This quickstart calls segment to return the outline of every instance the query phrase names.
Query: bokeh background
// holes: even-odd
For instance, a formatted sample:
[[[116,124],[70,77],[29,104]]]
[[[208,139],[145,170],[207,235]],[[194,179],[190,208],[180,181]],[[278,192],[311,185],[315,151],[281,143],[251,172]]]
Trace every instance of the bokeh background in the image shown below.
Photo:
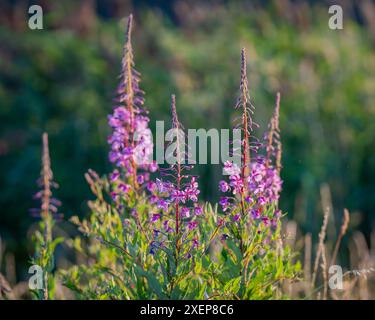
[[[27,210],[35,205],[32,199],[40,169],[41,133],[49,132],[52,167],[60,187],[56,194],[61,201],[66,220],[73,215],[85,215],[87,211],[86,201],[92,197],[84,179],[84,173],[91,168],[102,174],[109,172],[106,117],[111,110],[120,67],[122,45],[127,15],[132,12],[136,18],[133,42],[137,69],[142,73],[142,87],[146,92],[146,101],[154,129],[156,119],[169,121],[169,99],[171,92],[176,94],[180,117],[186,128],[230,128],[235,112],[233,108],[238,91],[241,46],[248,50],[250,92],[256,108],[256,120],[261,126],[260,135],[272,113],[276,91],[281,91],[281,126],[283,147],[284,185],[280,207],[288,213],[288,219],[295,221],[302,233],[310,232],[316,240],[321,225],[324,200],[333,205],[332,233],[337,233],[344,207],[351,211],[351,230],[360,230],[369,246],[375,220],[375,2],[370,0],[354,1],[147,1],[109,0],[23,1],[0,0],[0,11],[0,269],[12,283],[27,276],[26,269],[30,254],[29,229],[34,222]],[[221,167],[205,165],[197,168],[201,178],[202,200],[218,201],[217,183],[221,178]],[[328,6],[339,3],[344,8],[344,30],[328,29]],[[44,11],[44,30],[30,30],[27,25],[30,4],[40,4]],[[68,223],[62,227],[69,229]]]

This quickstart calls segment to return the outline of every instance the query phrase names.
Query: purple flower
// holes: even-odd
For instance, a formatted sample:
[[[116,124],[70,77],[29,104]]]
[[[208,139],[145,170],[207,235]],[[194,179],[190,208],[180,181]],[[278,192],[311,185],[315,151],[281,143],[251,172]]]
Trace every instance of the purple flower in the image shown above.
[[[252,203],[253,201],[253,200],[250,196],[246,196],[245,199],[246,202],[248,203]]]
[[[111,198],[114,200],[118,199],[117,198],[117,194],[118,193],[114,192],[109,193],[111,194]]]
[[[278,218],[279,217],[281,216],[281,210],[277,210],[274,212],[274,216]]]
[[[200,192],[200,190],[198,188],[198,182],[197,182],[195,177],[192,177],[190,182],[187,187],[185,192],[186,200],[186,201],[190,200],[194,202],[197,202],[198,200],[198,195]]]
[[[192,243],[192,248],[194,248],[198,247],[199,243],[197,238],[193,238]]]
[[[201,207],[200,206],[196,206],[195,205],[194,210],[195,215],[201,215],[203,211]]]
[[[121,121],[126,123],[130,123],[130,119],[131,115],[130,111],[126,109],[127,108],[121,106],[117,106],[114,111],[114,113],[113,117],[114,117]]]
[[[219,182],[219,190],[222,192],[226,192],[230,191],[230,187],[228,183],[227,182],[222,180],[222,181]]]
[[[159,214],[153,214],[151,221],[151,222],[155,222],[160,219],[161,215]]]
[[[263,178],[261,174],[259,172],[255,172],[252,177],[253,180],[258,183],[263,180],[261,179]]]
[[[262,206],[266,204],[267,202],[266,198],[262,196],[261,196],[259,197],[258,197],[257,201],[260,206]]]
[[[272,227],[277,228],[278,224],[278,219],[276,218],[272,218],[270,222],[271,222]]]
[[[263,216],[262,221],[265,226],[268,226],[270,223],[270,221],[268,217],[264,217]]]
[[[157,203],[159,199],[156,195],[151,195],[149,199],[150,203],[153,204]]]
[[[131,187],[130,185],[122,183],[121,182],[118,186],[118,188],[121,192],[126,193],[128,193],[130,191]]]
[[[252,162],[250,167],[252,173],[249,177],[248,182],[248,187],[250,192],[256,195],[259,195],[256,200],[259,206],[263,206],[268,203],[273,203],[279,199],[279,195],[281,191],[282,182],[278,174],[276,169],[271,166],[267,166],[264,161]]]
[[[137,176],[137,183],[139,184],[143,184],[145,180],[145,179],[144,175],[140,174]]]
[[[157,165],[156,161],[152,161],[149,166],[149,171],[152,172],[156,172],[158,168],[158,163]]]
[[[166,212],[167,210],[168,212],[168,208],[169,204],[166,200],[162,199],[159,199],[157,205],[158,209],[161,209]]]
[[[224,212],[228,210],[230,206],[229,198],[227,197],[221,197],[219,203],[222,207]]]
[[[188,229],[191,230],[195,229],[197,227],[198,223],[195,221],[189,221],[188,224]]]
[[[157,187],[155,182],[151,181],[150,180],[147,184],[146,188],[148,188],[146,189],[152,193],[156,192],[157,191]]]
[[[110,176],[110,181],[113,182],[114,182],[119,178],[120,174],[118,170],[114,170]]]
[[[227,160],[224,164],[224,172],[229,175],[236,175],[240,174],[240,169],[237,165],[232,162],[228,161]]]
[[[173,232],[173,230],[169,225],[169,220],[165,220],[163,223],[164,229],[166,232]]]
[[[109,126],[112,126],[110,127],[115,128],[121,126],[122,123],[121,120],[120,120],[113,116],[108,116],[108,122]]]
[[[189,218],[190,216],[190,209],[186,207],[183,207],[181,210],[181,215],[184,217]]]
[[[178,190],[174,189],[176,190],[172,190],[171,195],[171,200],[173,201],[185,203],[186,202],[186,198],[185,193],[184,191]]]
[[[234,187],[233,188],[233,194],[236,194],[241,192],[243,188],[243,182],[242,178],[238,175],[231,175],[230,178],[230,186]]]
[[[109,161],[112,163],[116,162],[119,156],[117,152],[110,151],[109,154]]]
[[[251,215],[253,219],[259,219],[261,214],[260,209],[260,208],[256,209],[252,209],[251,211]]]
[[[169,191],[168,184],[164,183],[162,180],[158,179],[156,179],[156,184],[158,191],[158,192],[163,193],[167,192]]]

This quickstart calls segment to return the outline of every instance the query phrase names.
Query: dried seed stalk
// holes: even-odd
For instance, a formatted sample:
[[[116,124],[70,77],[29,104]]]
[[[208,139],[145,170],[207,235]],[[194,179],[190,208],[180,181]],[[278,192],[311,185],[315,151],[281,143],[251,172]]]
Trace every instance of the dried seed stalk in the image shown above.
[[[330,216],[330,210],[328,206],[325,211],[323,219],[323,223],[319,235],[319,242],[315,259],[312,280],[312,287],[314,287],[318,270],[319,262],[320,257],[322,252],[328,224],[329,214]]]
[[[350,220],[350,216],[349,212],[345,207],[344,211],[344,215],[343,220],[338,237],[332,257],[331,261],[331,265],[334,265],[336,261],[337,256],[342,239],[345,234],[346,234],[347,230]]]

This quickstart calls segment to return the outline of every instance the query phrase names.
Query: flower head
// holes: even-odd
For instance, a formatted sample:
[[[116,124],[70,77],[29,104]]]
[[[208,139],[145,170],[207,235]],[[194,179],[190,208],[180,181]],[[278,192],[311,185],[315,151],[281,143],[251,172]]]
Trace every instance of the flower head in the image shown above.
[[[220,191],[225,193],[226,192],[230,191],[230,187],[228,183],[225,181],[223,180],[219,182],[219,189]]]

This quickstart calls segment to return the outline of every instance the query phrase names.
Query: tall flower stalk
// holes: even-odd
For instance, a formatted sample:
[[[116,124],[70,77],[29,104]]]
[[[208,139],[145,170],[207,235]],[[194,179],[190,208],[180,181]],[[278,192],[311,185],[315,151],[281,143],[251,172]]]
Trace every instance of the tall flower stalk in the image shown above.
[[[256,277],[260,266],[257,262],[260,256],[271,260],[275,259],[275,255],[266,253],[275,251],[280,262],[286,257],[281,249],[280,220],[281,212],[278,208],[278,204],[282,183],[280,176],[282,147],[280,139],[279,114],[280,108],[280,93],[277,94],[275,109],[269,123],[267,132],[265,133],[263,141],[259,141],[253,134],[256,124],[253,120],[255,108],[251,103],[246,72],[246,60],[245,49],[241,51],[241,71],[240,94],[235,107],[243,112],[239,125],[242,132],[241,151],[241,167],[229,161],[224,163],[224,170],[229,177],[229,181],[225,180],[220,181],[219,188],[225,195],[220,200],[220,204],[224,213],[222,232],[222,238],[223,246],[230,252],[239,252],[241,257],[238,263],[238,274],[234,273],[232,277],[239,277],[240,285],[237,291],[240,297],[250,297],[252,293],[248,288],[250,279]]]
[[[171,95],[172,130],[170,131],[175,138],[175,142],[170,144],[167,149],[166,159],[173,160],[169,167],[160,169],[164,180],[158,179],[156,181],[153,197],[159,211],[152,216],[151,221],[154,226],[154,238],[152,242],[150,251],[154,254],[156,250],[163,249],[168,241],[168,234],[173,234],[175,242],[175,261],[177,266],[181,253],[183,257],[191,257],[192,250],[198,247],[198,239],[194,233],[198,225],[198,218],[202,213],[202,208],[197,204],[199,191],[197,177],[187,173],[193,167],[186,164],[188,160],[189,154],[186,149],[184,129],[178,119],[175,95]],[[173,218],[170,217],[173,213]]]
[[[272,163],[272,157],[274,157],[274,165],[277,169],[277,173],[280,175],[281,168],[282,146],[280,138],[279,116],[280,108],[280,93],[278,92],[276,96],[275,108],[274,113],[269,123],[268,127],[268,131],[265,136],[266,150],[266,160],[265,160],[267,169]]]
[[[117,103],[114,108],[113,112],[108,118],[108,122],[113,131],[108,139],[111,149],[109,156],[110,161],[120,170],[120,173],[117,169],[113,172],[112,179],[113,181],[122,175],[126,178],[133,189],[138,189],[143,183],[149,179],[148,171],[154,172],[157,168],[156,163],[152,161],[153,144],[151,132],[148,127],[149,119],[147,115],[148,113],[144,107],[144,92],[139,88],[140,74],[135,68],[133,50],[131,40],[133,25],[133,17],[131,14],[128,19],[126,34],[126,38],[123,50],[122,63],[122,70],[120,76],[120,82],[117,89],[117,96],[115,100]],[[138,173],[138,169],[142,169],[147,172],[142,174]],[[128,185],[121,189],[129,189]]]
[[[253,131],[253,121],[252,117],[254,113],[255,108],[250,101],[250,96],[248,87],[248,83],[246,63],[246,52],[245,48],[242,48],[241,55],[241,73],[240,90],[240,94],[237,102],[235,108],[238,109],[242,109],[242,127],[243,137],[242,144],[243,148],[242,155],[242,166],[241,170],[242,174],[242,179],[245,180],[249,173],[249,164],[251,160],[250,155],[250,138]],[[246,190],[246,185],[244,185],[244,189]]]
[[[279,94],[277,98],[275,112],[270,121],[269,130],[266,135],[265,143],[261,143],[253,134],[254,128],[257,124],[253,120],[255,107],[251,104],[246,71],[246,51],[242,48],[241,57],[241,71],[240,94],[235,107],[243,112],[239,126],[242,131],[241,152],[241,167],[227,161],[224,165],[224,170],[229,176],[229,182],[222,180],[219,184],[219,189],[228,195],[221,198],[220,203],[226,215],[225,226],[230,235],[224,235],[224,239],[230,237],[238,243],[239,249],[244,258],[241,274],[246,274],[246,269],[249,261],[245,259],[255,240],[257,233],[264,234],[262,237],[272,233],[270,228],[277,229],[280,212],[276,209],[281,187],[281,180],[278,172],[271,162],[271,157],[276,149],[276,158],[281,157],[281,146],[279,134]],[[257,153],[260,148],[265,148],[265,156]]]
[[[50,274],[54,266],[54,259],[53,255],[55,247],[62,239],[53,239],[52,230],[56,220],[61,218],[62,215],[58,212],[58,208],[61,204],[61,202],[52,196],[52,189],[59,187],[53,180],[53,171],[52,173],[47,133],[44,133],[42,139],[43,143],[42,156],[42,162],[41,175],[37,182],[38,187],[40,187],[40,191],[35,194],[34,199],[40,200],[40,208],[35,209],[31,209],[32,216],[37,217],[41,219],[40,227],[40,231],[36,232],[35,236],[36,248],[35,256],[32,263],[42,268],[44,277],[43,280],[43,294],[38,296],[43,299],[48,300],[50,297],[50,290],[51,286],[49,280]]]
[[[253,120],[255,108],[250,99],[250,95],[249,91],[247,73],[246,52],[245,48],[242,48],[241,53],[241,66],[240,89],[239,88],[240,93],[235,106],[235,109],[242,111],[241,120],[237,125],[241,130],[241,166],[239,174],[230,175],[231,184],[236,190],[236,195],[240,201],[241,213],[242,217],[246,216],[246,206],[245,202],[249,192],[248,182],[252,158],[251,157],[251,152],[257,152],[258,144],[256,137],[253,135],[254,127],[258,126]],[[230,170],[235,169],[225,168]]]
[[[178,119],[178,115],[177,115],[175,95],[171,95],[171,106],[172,122],[173,128],[176,132],[177,139],[176,140],[176,155],[177,159],[176,168],[175,173],[176,171],[176,189],[177,193],[181,193],[182,168],[182,153],[181,146],[183,142],[180,138],[183,129]],[[176,248],[179,248],[178,241],[179,229],[180,211],[179,202],[176,197],[175,206],[175,222],[176,242]]]
[[[280,94],[277,94],[275,110],[270,122],[268,130],[265,136],[265,141],[262,145],[252,133],[255,125],[257,125],[252,118],[255,108],[251,103],[248,88],[248,82],[246,74],[246,59],[245,50],[242,48],[241,57],[241,71],[240,96],[234,108],[242,110],[242,116],[241,129],[243,133],[243,137],[241,143],[241,157],[242,161],[240,169],[236,164],[229,162],[224,163],[224,169],[229,176],[229,183],[223,180],[219,183],[219,188],[223,193],[231,192],[234,197],[223,197],[220,202],[224,211],[237,208],[232,203],[238,201],[241,208],[242,218],[245,218],[250,212],[252,217],[260,217],[263,205],[273,203],[278,199],[281,188],[281,180],[279,176],[279,172],[281,167],[281,148],[279,122]],[[265,156],[256,153],[260,147],[265,148]],[[236,221],[240,220],[241,216],[237,212],[233,218]],[[270,160],[275,155],[275,166]]]

